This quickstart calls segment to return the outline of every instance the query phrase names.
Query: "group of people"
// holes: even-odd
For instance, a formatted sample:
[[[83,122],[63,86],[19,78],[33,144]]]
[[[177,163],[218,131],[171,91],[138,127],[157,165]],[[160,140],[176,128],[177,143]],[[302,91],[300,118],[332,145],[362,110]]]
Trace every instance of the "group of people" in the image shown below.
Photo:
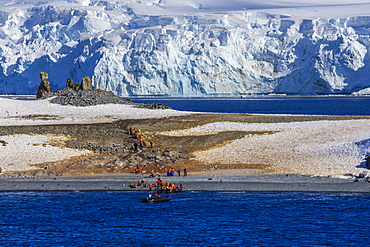
[[[137,142],[134,142],[134,150],[136,151],[140,148],[146,147],[148,146],[146,141],[144,140],[142,131],[139,129],[135,127],[130,127],[129,130],[129,134],[134,138],[138,140],[138,144]],[[150,148],[153,148],[154,144],[154,141],[152,140],[148,140]]]
[[[173,168],[168,168],[167,171],[167,176],[175,176],[175,169]],[[141,173],[141,168],[139,164],[134,168],[134,173],[137,175]],[[150,173],[149,177],[153,177],[160,176],[159,174],[156,175],[154,170],[152,169]],[[183,172],[183,176],[187,176],[188,175],[187,168],[184,168]],[[181,170],[177,170],[178,176],[181,176]]]
[[[149,192],[148,197],[148,199],[156,199],[160,197],[157,193],[151,194]]]
[[[148,185],[149,191],[155,190],[158,193],[172,193],[182,191],[183,185],[181,184],[176,184],[168,182],[163,182],[159,175],[160,174],[156,175],[154,170],[151,170],[151,173],[149,177],[154,177],[158,176],[157,180],[154,184],[150,183],[146,184],[144,179],[140,180],[136,183],[131,183],[130,186],[132,188],[137,188],[142,185],[145,189]],[[142,131],[135,127],[129,127],[129,134],[134,138],[139,141],[134,142],[134,149],[136,152],[140,148],[147,147],[147,142],[144,140]],[[168,168],[167,172],[167,176],[175,176],[175,168]],[[139,164],[134,168],[135,174],[141,174],[141,168]],[[150,148],[153,148],[154,144],[153,140],[149,140],[149,144]],[[183,176],[187,176],[188,174],[186,167],[183,171]],[[181,170],[177,170],[178,176],[181,176]]]
[[[141,173],[141,169],[139,164],[135,167],[134,171],[136,175]]]
[[[183,185],[181,184],[177,184],[166,181],[167,182],[162,181],[161,177],[158,177],[158,178],[154,184],[150,183],[149,184],[148,183],[149,191],[153,190],[153,189],[159,193],[170,193],[181,192],[183,188]]]
[[[143,179],[141,180],[140,180],[136,183],[132,183],[128,186],[132,188],[137,188],[142,185],[145,187],[146,187],[145,182],[145,180]]]
[[[155,183],[149,182],[151,183],[146,184],[145,181],[145,179],[140,180],[136,183],[131,183],[129,187],[134,188],[139,188],[137,187],[143,186],[144,188],[148,187],[148,190],[151,191],[155,191],[158,193],[172,193],[181,192],[183,188],[183,186],[181,183],[179,184],[172,183],[168,181],[162,181],[161,177],[158,177],[158,178]]]
[[[168,168],[167,171],[167,176],[175,176],[175,169],[173,168]],[[187,170],[186,167],[183,171],[183,176],[187,176]],[[178,170],[177,172],[179,177],[180,175],[181,177],[181,170]]]

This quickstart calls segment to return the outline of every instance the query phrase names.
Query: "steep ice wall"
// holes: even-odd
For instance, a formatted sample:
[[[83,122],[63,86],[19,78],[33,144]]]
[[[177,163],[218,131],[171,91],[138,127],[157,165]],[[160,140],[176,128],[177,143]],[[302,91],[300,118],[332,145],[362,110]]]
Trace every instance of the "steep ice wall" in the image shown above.
[[[121,96],[146,96],[151,95],[174,96],[214,96],[270,93],[307,94],[352,93],[370,87],[369,60],[370,36],[370,16],[341,18],[337,19],[299,19],[284,15],[242,11],[219,14],[156,16],[138,15],[126,5],[116,5],[105,1],[85,2],[83,6],[68,7],[43,5],[12,12],[0,11],[0,94],[35,94],[40,80],[38,75],[40,71],[48,71],[53,91],[64,88],[68,77],[79,83],[84,75],[91,77],[95,88],[110,90]]]

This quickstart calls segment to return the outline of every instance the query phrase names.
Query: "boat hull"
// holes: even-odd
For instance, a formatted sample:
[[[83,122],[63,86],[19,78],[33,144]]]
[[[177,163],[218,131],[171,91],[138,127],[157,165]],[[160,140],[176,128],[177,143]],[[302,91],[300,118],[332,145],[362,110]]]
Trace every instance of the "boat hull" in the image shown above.
[[[171,196],[160,196],[162,197],[154,198],[147,198],[141,199],[141,201],[139,202],[146,203],[154,203],[167,202],[171,200],[172,199]]]

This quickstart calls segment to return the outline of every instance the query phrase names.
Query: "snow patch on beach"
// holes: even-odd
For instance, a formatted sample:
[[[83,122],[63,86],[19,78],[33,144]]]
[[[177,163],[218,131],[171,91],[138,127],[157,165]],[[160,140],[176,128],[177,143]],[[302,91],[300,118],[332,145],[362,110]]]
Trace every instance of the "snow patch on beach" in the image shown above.
[[[348,173],[354,174],[365,173],[369,173],[368,169],[358,168],[364,156],[370,149],[370,134],[367,127],[370,126],[370,120],[345,120],[343,121],[323,121],[280,123],[244,123],[222,122],[213,123],[185,130],[169,132],[166,134],[175,135],[194,135],[212,133],[223,131],[278,131],[269,135],[249,135],[245,137],[234,141],[224,146],[205,151],[195,152],[195,159],[210,164],[214,163],[233,164],[263,164],[270,165],[275,171],[311,175],[325,175],[338,176]]]
[[[118,104],[113,104],[90,106],[86,107],[64,106],[50,103],[48,99],[44,100],[16,100],[0,98],[0,126],[32,125],[53,124],[72,124],[93,123],[112,122],[121,119],[137,119],[152,118],[170,116],[184,115],[191,114],[188,112],[182,112],[168,109],[162,110],[156,109],[156,110],[141,108],[137,108],[132,105]]]
[[[8,136],[0,136],[0,140],[5,144],[0,145],[0,166],[3,172],[33,170],[38,168],[32,165],[34,165],[46,162],[52,162],[77,156],[86,155],[92,152],[85,150],[80,150],[68,148],[62,148],[53,146],[49,144],[50,141],[55,140],[61,141],[66,137],[59,136],[33,135],[10,135]]]

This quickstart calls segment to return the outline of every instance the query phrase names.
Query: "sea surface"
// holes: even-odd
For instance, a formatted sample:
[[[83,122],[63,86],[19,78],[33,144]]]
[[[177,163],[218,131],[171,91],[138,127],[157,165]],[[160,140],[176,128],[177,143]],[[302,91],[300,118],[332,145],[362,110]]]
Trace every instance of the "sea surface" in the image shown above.
[[[0,211],[2,215],[0,222],[0,246],[366,246],[370,245],[369,222],[370,208],[368,203],[370,199],[370,194],[310,193],[201,193],[185,192],[173,195],[172,201],[163,203],[147,204],[138,202],[147,194],[139,192],[1,192],[0,197]]]
[[[157,98],[135,99],[131,100],[135,103],[150,103],[155,102],[165,104],[176,110],[203,112],[232,113],[247,113],[270,114],[298,114],[321,115],[370,115],[370,97],[331,96],[329,97],[283,97],[261,96],[262,97],[238,98]]]

